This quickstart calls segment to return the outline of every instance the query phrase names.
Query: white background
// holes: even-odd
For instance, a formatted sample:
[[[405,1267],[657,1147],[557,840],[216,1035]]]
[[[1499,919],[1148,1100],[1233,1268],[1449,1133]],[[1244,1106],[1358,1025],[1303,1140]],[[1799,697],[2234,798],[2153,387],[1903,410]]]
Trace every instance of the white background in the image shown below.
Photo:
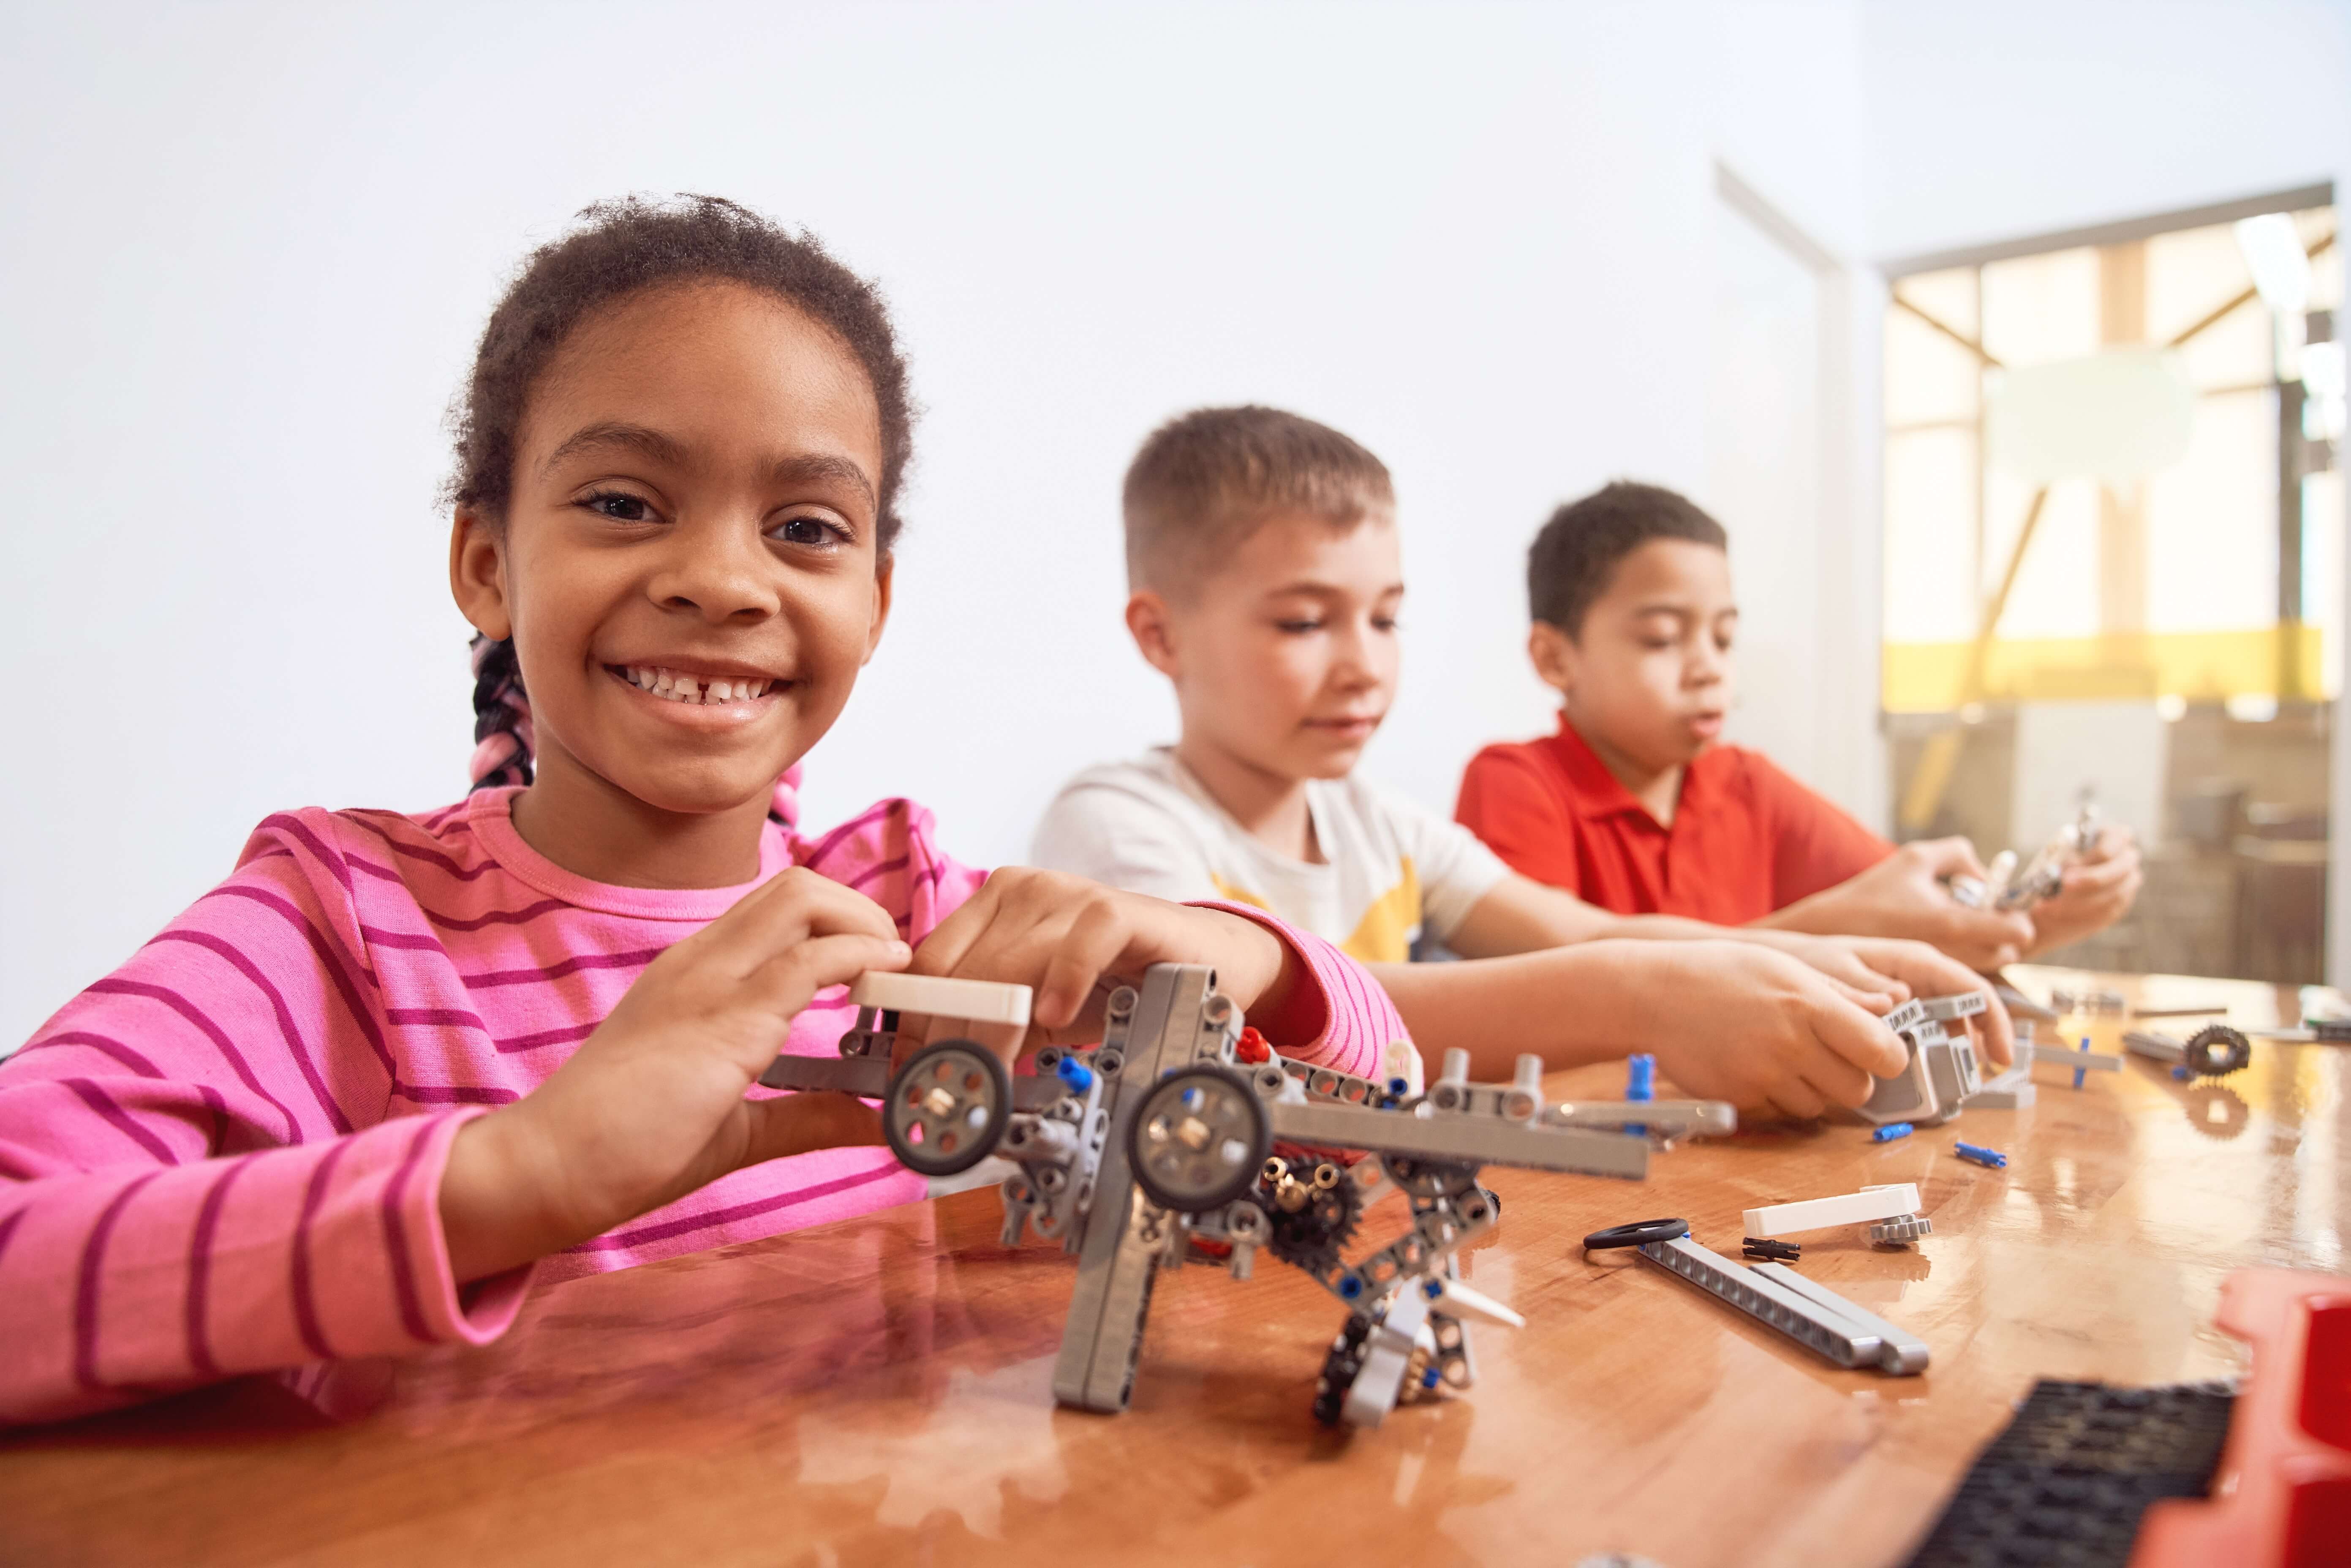
[[[289,804],[432,806],[456,797],[470,741],[464,628],[444,588],[444,411],[507,270],[586,202],[623,192],[720,192],[810,229],[888,289],[924,400],[895,625],[843,721],[810,758],[811,821],[900,792],[933,806],[951,852],[978,864],[1019,858],[1043,800],[1075,768],[1167,737],[1173,708],[1119,628],[1118,477],[1137,440],[1169,413],[1207,402],[1270,401],[1333,423],[1380,452],[1397,476],[1410,580],[1405,690],[1368,767],[1439,810],[1477,744],[1549,729],[1547,703],[1522,663],[1521,551],[1550,507],[1619,474],[1706,489],[1720,159],[1854,270],[1852,352],[1822,375],[1862,412],[1822,505],[1870,515],[1874,258],[2334,178],[2349,152],[2344,9],[2309,4],[1867,5],[1825,3],[1502,7],[411,5],[0,7],[11,90],[0,103],[0,338],[9,508],[0,635],[15,681],[0,796],[11,831],[0,869],[0,1042],[14,1042],[225,873],[252,823]],[[1866,810],[1868,673],[1849,671],[1832,730],[1850,760],[1828,785]],[[1875,634],[1871,557],[1848,539],[1836,559],[1857,588],[1818,605],[1825,646]]]

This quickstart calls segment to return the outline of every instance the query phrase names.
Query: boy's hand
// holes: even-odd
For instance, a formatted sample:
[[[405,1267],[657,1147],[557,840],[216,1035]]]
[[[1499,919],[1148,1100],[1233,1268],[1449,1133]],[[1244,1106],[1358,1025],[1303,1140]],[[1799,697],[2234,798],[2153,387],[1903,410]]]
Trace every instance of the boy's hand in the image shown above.
[[[1742,939],[1758,941],[1795,956],[1830,979],[1849,1000],[1881,1017],[1912,997],[1935,998],[1972,991],[1985,995],[1988,1004],[1976,1030],[1995,1066],[2010,1065],[2013,1051],[2012,1025],[1986,978],[1927,943],[1899,938],[1812,936],[1795,933],[1763,931],[1750,927],[1741,932]]]
[[[1839,993],[1827,978],[1791,956],[1750,943],[1724,941],[1646,944],[1635,1035],[1656,1055],[1666,1076],[1691,1096],[1728,1100],[1742,1109],[1800,1118],[1817,1117],[1834,1105],[1859,1107],[1873,1093],[1874,1077],[1899,1072],[1907,1059],[1899,1040],[1876,1018]]]
[[[460,1283],[507,1269],[594,1236],[746,1166],[816,1148],[882,1142],[877,1113],[848,1095],[810,1092],[755,1102],[744,1096],[782,1047],[793,1019],[820,988],[846,982],[868,969],[903,969],[913,956],[887,913],[868,898],[803,868],[780,873],[708,925],[655,958],[575,1054],[530,1095],[462,1127],[451,1148],[439,1203],[452,1266]]]
[[[2118,823],[2104,825],[2095,848],[2065,869],[2060,893],[2038,904],[2030,914],[2037,936],[2030,949],[2036,953],[2062,946],[2109,926],[2126,914],[2144,882],[2141,854],[2132,830]]]
[[[1905,844],[1887,859],[1836,886],[1807,897],[1769,917],[1768,925],[1788,930],[1914,939],[1928,943],[1972,968],[1989,972],[2018,959],[2034,942],[2034,923],[2021,914],[1967,909],[1953,899],[1943,879],[1959,875],[1985,876],[1985,871],[1965,839],[1955,838]]]
[[[1277,1011],[1299,979],[1289,946],[1258,924],[1238,916],[1123,892],[1064,873],[1013,866],[996,870],[978,891],[927,936],[915,953],[910,972],[1029,985],[1035,991],[1028,1040],[987,1040],[1009,1056],[1030,1044],[1090,1042],[1099,1039],[1106,991],[1116,984],[1140,984],[1145,968],[1160,961],[1207,965],[1216,968],[1218,989],[1244,1010]]]
[[[1974,990],[1987,998],[1986,1009],[1969,1022],[1994,1066],[2005,1067],[2013,1061],[2013,1025],[1988,979],[1926,943],[1895,938],[1845,937],[1818,939],[1834,944],[1874,972],[1900,984],[1907,997],[1938,998]]]

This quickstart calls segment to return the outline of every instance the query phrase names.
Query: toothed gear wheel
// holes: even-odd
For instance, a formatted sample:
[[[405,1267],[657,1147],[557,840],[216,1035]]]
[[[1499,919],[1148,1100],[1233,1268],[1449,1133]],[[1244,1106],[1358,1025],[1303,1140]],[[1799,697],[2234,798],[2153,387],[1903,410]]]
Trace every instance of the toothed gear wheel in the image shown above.
[[[1335,1185],[1315,1190],[1304,1207],[1293,1211],[1283,1208],[1276,1199],[1271,1184],[1261,1178],[1253,1193],[1267,1216],[1269,1235],[1264,1246],[1275,1258],[1320,1277],[1341,1264],[1343,1250],[1354,1234],[1362,1214],[1359,1186],[1342,1167]]]
[[[1325,1360],[1312,1406],[1315,1420],[1327,1427],[1338,1427],[1348,1394],[1362,1367],[1364,1345],[1370,1326],[1368,1320],[1360,1315],[1352,1315],[1339,1335],[1334,1338]]]
[[[2183,1051],[2183,1061],[2194,1075],[2219,1078],[2244,1068],[2250,1061],[2250,1041],[2243,1033],[2225,1024],[2212,1024],[2199,1030],[2189,1039]]]

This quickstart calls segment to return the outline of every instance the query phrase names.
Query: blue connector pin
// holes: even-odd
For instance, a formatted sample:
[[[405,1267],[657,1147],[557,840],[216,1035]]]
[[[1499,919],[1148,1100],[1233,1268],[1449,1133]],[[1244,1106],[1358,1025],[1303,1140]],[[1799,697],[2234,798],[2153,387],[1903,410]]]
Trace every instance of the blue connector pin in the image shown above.
[[[1637,1103],[1653,1101],[1655,1097],[1654,1082],[1656,1060],[1653,1054],[1632,1054],[1628,1059],[1628,1076],[1625,1097],[1626,1101]],[[1627,1124],[1624,1130],[1630,1135],[1646,1136],[1646,1124]]]
[[[1913,1124],[1906,1123],[1894,1123],[1876,1128],[1871,1135],[1871,1142],[1883,1144],[1910,1136],[1915,1130]]]
[[[2085,1069],[2077,1068],[2073,1071],[2073,1087],[2078,1090],[2084,1087],[2085,1077]],[[2091,1037],[2085,1035],[2082,1037],[2079,1051],[2084,1053],[2091,1052],[2092,1047]]]
[[[1064,1056],[1056,1066],[1056,1075],[1072,1093],[1082,1094],[1090,1089],[1094,1080],[1094,1074],[1091,1069],[1072,1056]]]
[[[1961,1142],[1954,1144],[1954,1153],[1960,1158],[1987,1167],[2004,1168],[2008,1163],[2006,1155],[1999,1151]]]

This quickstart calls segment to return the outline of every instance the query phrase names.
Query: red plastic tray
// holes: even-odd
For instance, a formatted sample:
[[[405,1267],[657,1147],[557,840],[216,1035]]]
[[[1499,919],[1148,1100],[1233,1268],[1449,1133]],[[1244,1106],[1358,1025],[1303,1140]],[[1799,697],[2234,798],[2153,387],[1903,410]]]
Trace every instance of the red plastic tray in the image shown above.
[[[2219,1326],[2252,1344],[2252,1370],[2235,1405],[2226,1444],[2210,1500],[2158,1501],[2146,1512],[2128,1568],[2335,1568],[2351,1563],[2351,1277],[2273,1270],[2235,1272],[2223,1283]]]

